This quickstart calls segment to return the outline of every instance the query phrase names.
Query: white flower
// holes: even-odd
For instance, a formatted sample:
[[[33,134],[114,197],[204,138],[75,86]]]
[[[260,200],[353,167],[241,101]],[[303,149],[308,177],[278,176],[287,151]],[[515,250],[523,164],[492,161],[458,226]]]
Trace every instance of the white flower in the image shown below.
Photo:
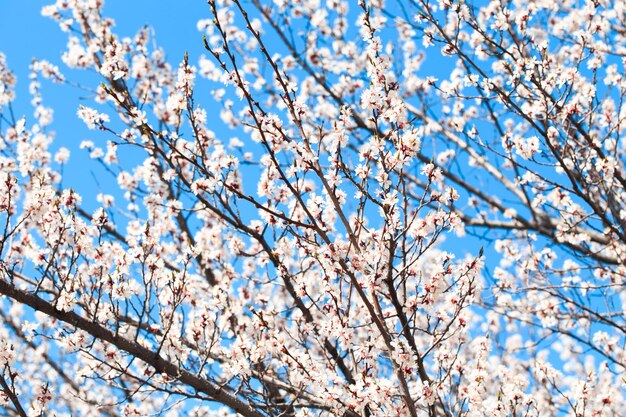
[[[86,124],[88,128],[94,130],[97,126],[101,126],[105,123],[109,122],[111,120],[107,114],[100,113],[93,109],[82,105],[78,109],[77,114],[82,121]]]
[[[60,163],[58,164],[63,164],[67,163],[70,157],[70,152],[66,147],[62,147],[55,153],[54,158],[55,162]]]

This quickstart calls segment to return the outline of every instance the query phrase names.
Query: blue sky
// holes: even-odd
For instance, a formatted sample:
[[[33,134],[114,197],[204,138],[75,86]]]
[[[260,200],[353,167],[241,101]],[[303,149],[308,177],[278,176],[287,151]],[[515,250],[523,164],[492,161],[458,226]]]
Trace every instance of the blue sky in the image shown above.
[[[162,0],[110,0],[105,3],[104,11],[106,15],[116,20],[117,33],[123,36],[133,35],[143,25],[148,24],[156,29],[158,43],[168,52],[170,57],[180,59],[187,49],[192,54],[202,52],[202,42],[200,33],[196,30],[196,23],[199,18],[208,17],[209,11],[205,1],[194,1],[174,2]],[[18,74],[22,73],[19,69],[26,68],[33,56],[56,61],[64,49],[66,42],[66,34],[61,32],[55,22],[40,15],[41,7],[55,2],[51,0],[43,1],[31,0],[0,0],[0,14],[2,21],[0,28],[0,48],[9,58],[11,65]],[[180,7],[173,7],[176,3]]]
[[[61,71],[75,79],[83,76],[84,71],[71,71],[60,63],[60,56],[66,48],[67,34],[62,32],[53,20],[41,16],[40,9],[54,0],[41,1],[29,0],[0,0],[0,14],[2,21],[0,28],[0,49],[6,56],[10,67],[18,77],[17,98],[13,103],[17,114],[30,113],[28,90],[28,67],[34,57],[48,60],[59,65]],[[162,0],[135,0],[129,1],[111,0],[106,2],[103,14],[116,20],[116,33],[121,36],[133,36],[144,24],[155,28],[157,42],[166,51],[169,61],[177,66],[187,50],[190,55],[190,62],[195,62],[203,51],[201,35],[196,28],[196,21],[210,14],[205,1],[196,1],[174,2]],[[55,109],[55,122],[52,128],[61,134],[59,127],[71,121],[65,117],[71,116],[74,121],[76,108],[69,107],[67,99],[73,97],[77,98],[81,96],[75,91],[73,95],[68,91],[60,97],[56,94],[55,87],[47,83],[43,87],[44,100]]]
[[[0,52],[5,54],[9,67],[17,75],[16,100],[12,103],[16,119],[26,115],[28,123],[32,120],[31,98],[28,92],[29,80],[29,66],[33,58],[49,61],[59,66],[62,73],[70,80],[81,82],[92,88],[100,83],[96,75],[87,71],[71,70],[61,63],[60,57],[66,48],[68,34],[61,31],[56,22],[40,15],[42,6],[54,3],[54,0],[41,1],[29,0],[0,0],[0,15],[2,19],[0,26]],[[195,63],[204,51],[201,34],[195,26],[199,19],[208,17],[210,12],[205,1],[174,2],[162,0],[110,0],[105,3],[104,15],[117,21],[115,31],[120,37],[133,36],[143,26],[148,25],[154,29],[157,44],[166,52],[168,60],[175,69],[187,51],[191,62]],[[80,104],[90,105],[87,93],[76,88],[43,81],[42,86],[44,104],[54,110],[54,123],[48,128],[56,133],[56,138],[51,148],[52,152],[64,145],[71,150],[71,159],[65,170],[64,186],[70,186],[82,193],[88,190],[92,192],[84,202],[88,208],[95,208],[93,189],[111,178],[101,179],[103,171],[86,158],[87,152],[78,148],[82,140],[93,140],[97,146],[103,146],[111,137],[105,133],[89,130],[77,119],[76,112]],[[112,191],[106,185],[102,191]],[[80,175],[70,172],[79,170]]]

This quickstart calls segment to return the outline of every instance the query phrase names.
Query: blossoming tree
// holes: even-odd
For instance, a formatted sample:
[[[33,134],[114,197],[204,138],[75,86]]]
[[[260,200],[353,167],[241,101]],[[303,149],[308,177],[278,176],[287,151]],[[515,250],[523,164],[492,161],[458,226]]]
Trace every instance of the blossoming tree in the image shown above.
[[[52,116],[40,87],[43,80],[75,85],[55,63],[33,60],[30,83],[34,115],[28,118],[13,114],[15,77],[0,53],[0,404],[4,415],[110,416],[177,415],[204,416],[615,416],[625,409],[626,331],[624,277],[626,261],[626,178],[623,137],[626,52],[626,3],[607,0],[375,0],[356,2],[337,0],[210,0],[198,25],[207,53],[196,63],[186,57],[173,69],[146,28],[131,39],[117,36],[100,0],[60,0],[42,10],[70,35],[62,65],[74,69],[95,70],[100,80],[86,88],[91,100],[75,110],[87,127],[109,135],[106,143],[85,142],[80,146],[111,175],[106,194],[88,195],[66,186],[74,173],[62,171],[70,156],[64,137],[54,138]],[[211,96],[193,92],[200,81],[211,84]],[[440,66],[435,72],[425,68],[430,59]]]

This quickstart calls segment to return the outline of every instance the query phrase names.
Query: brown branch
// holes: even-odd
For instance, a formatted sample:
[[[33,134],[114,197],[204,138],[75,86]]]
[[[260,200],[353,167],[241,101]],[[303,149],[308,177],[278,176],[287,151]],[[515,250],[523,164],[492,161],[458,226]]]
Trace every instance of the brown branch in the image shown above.
[[[139,344],[124,338],[95,322],[88,320],[72,311],[66,312],[61,311],[45,300],[25,291],[19,289],[4,280],[0,280],[0,294],[8,297],[19,303],[26,305],[36,310],[86,332],[96,339],[112,344],[117,348],[141,360],[155,369],[156,373],[164,373],[201,392],[245,417],[266,417],[265,415],[233,394],[181,368],[177,365],[165,359],[151,350],[146,348]]]
[[[18,414],[23,417],[28,417],[27,414],[20,403],[18,397],[8,385],[6,381],[2,375],[0,375],[0,385],[5,393],[9,398],[13,404]]]

